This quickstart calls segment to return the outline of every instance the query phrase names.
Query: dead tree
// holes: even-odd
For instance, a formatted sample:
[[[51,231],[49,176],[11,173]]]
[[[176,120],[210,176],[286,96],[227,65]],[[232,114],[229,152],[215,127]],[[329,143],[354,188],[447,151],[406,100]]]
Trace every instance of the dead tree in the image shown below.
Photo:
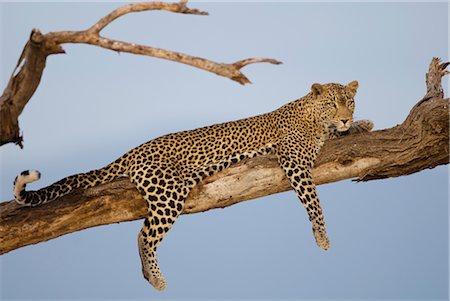
[[[202,58],[158,48],[106,38],[100,34],[103,29],[116,19],[129,13],[153,10],[163,10],[182,14],[207,15],[209,13],[195,9],[187,8],[187,0],[181,0],[177,3],[152,2],[130,3],[113,11],[86,30],[53,32],[43,34],[37,29],[33,29],[7,85],[3,93],[0,97],[0,146],[9,143],[14,143],[22,147],[23,138],[20,133],[18,118],[27,103],[37,89],[49,55],[66,53],[61,44],[76,43],[93,45],[115,51],[155,57],[175,61],[202,69],[228,78],[241,84],[247,84],[251,81],[239,70],[247,65],[255,63],[264,62],[275,64],[281,64],[277,60],[265,58],[251,58],[238,61],[234,63],[218,63]]]
[[[405,121],[401,124],[389,129],[351,135],[326,142],[319,155],[313,174],[316,184],[328,183],[355,177],[358,182],[406,175],[426,169],[449,163],[449,98],[445,99],[441,83],[442,77],[450,72],[445,70],[449,63],[442,63],[435,57],[431,63],[426,78],[427,93],[411,110]],[[0,204],[0,254],[28,245],[46,241],[65,234],[96,226],[144,218],[147,212],[146,203],[126,177],[109,183],[65,196],[63,200],[50,203],[35,208],[19,207],[13,200]],[[201,182],[192,190],[187,199],[184,214],[200,212],[216,208],[223,208],[240,202],[292,189],[287,181],[274,156],[263,156],[244,161],[208,178]]]

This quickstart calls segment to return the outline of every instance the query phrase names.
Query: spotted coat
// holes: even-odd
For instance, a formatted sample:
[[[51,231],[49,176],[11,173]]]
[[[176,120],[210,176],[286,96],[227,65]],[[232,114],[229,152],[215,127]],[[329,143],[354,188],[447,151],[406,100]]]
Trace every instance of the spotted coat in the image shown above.
[[[127,175],[148,204],[148,215],[138,236],[138,243],[144,277],[158,290],[164,290],[167,284],[159,269],[156,253],[157,247],[182,212],[186,198],[190,190],[200,181],[244,159],[266,154],[277,154],[280,165],[307,211],[315,239],[319,247],[326,250],[329,246],[322,211],[311,174],[311,170],[320,148],[326,139],[342,135],[352,129],[352,116],[354,109],[354,98],[359,84],[354,81],[345,86],[338,84],[312,84],[311,92],[304,97],[289,103],[272,112],[254,117],[166,135],[145,143],[133,149],[105,167],[100,169],[67,177],[45,188],[35,191],[25,191],[26,184],[38,179],[40,175],[38,171],[25,171],[16,178],[14,188],[15,199],[21,205],[34,206],[52,201],[78,188],[84,189],[111,181],[120,176]]]

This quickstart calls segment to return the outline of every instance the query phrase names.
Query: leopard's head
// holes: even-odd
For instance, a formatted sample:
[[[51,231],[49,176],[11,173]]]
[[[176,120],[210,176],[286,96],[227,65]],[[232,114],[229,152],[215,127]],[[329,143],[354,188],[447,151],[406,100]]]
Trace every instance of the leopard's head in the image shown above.
[[[316,83],[311,86],[311,93],[313,94],[317,117],[324,122],[325,126],[330,127],[335,127],[339,132],[347,131],[350,127],[353,121],[354,103],[354,97],[357,91],[358,85],[358,81],[353,81],[345,86],[339,84],[333,83],[321,85]]]

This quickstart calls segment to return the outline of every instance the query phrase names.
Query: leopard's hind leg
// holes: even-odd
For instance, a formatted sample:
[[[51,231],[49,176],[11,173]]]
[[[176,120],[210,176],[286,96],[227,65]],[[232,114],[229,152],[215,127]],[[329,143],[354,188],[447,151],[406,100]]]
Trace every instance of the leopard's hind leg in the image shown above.
[[[158,246],[183,210],[188,191],[181,176],[175,167],[169,163],[159,163],[146,165],[145,169],[134,173],[132,180],[135,184],[140,192],[146,200],[148,205],[148,217],[144,220],[144,225],[138,235],[138,246],[141,259],[143,275],[155,289],[162,291],[166,288],[166,282],[159,268],[156,251]]]

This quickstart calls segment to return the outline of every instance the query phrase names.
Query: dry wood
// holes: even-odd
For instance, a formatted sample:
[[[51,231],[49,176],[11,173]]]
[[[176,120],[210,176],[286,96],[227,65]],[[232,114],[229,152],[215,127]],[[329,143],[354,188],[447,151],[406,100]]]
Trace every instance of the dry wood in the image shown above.
[[[61,45],[67,43],[80,43],[93,45],[115,51],[155,57],[174,61],[196,67],[231,79],[241,84],[247,84],[251,81],[239,70],[248,64],[266,62],[274,64],[281,64],[277,60],[265,58],[250,58],[227,64],[219,63],[202,58],[158,48],[105,38],[99,34],[105,27],[118,18],[128,13],[155,10],[164,10],[177,13],[199,15],[207,15],[207,12],[187,8],[187,0],[182,0],[177,3],[153,2],[130,3],[113,11],[86,30],[78,31],[72,31],[50,32],[44,35],[37,29],[33,29],[20,57],[15,69],[3,94],[0,98],[0,146],[9,143],[15,143],[22,147],[23,139],[20,135],[18,120],[19,116],[39,85],[41,77],[45,67],[47,55],[65,53]]]
[[[444,98],[440,78],[446,74],[446,64],[441,64],[438,59],[433,59],[427,77],[427,94],[411,111],[406,120],[400,125],[393,128],[367,133],[355,134],[326,142],[319,155],[313,174],[316,184],[328,183],[350,178],[356,178],[364,181],[381,178],[402,176],[440,165],[449,163],[449,100]],[[70,194],[57,201],[33,208],[20,207],[12,201],[0,204],[0,255],[20,247],[45,241],[66,234],[90,227],[144,218],[147,210],[145,202],[126,177],[107,184]],[[189,214],[217,208],[223,208],[239,202],[292,189],[273,156],[263,156],[242,162],[206,179],[193,189],[188,197],[184,213]]]

